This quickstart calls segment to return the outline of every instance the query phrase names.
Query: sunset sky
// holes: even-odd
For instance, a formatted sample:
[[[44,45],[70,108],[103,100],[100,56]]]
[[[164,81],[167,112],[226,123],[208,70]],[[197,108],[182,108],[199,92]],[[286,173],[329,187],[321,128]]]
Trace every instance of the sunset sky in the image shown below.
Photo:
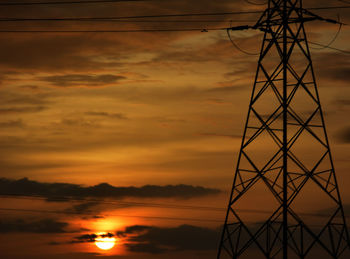
[[[255,73],[258,56],[246,55],[233,47],[225,30],[209,30],[234,25],[253,25],[260,14],[130,19],[123,22],[109,21],[0,21],[0,31],[14,30],[125,30],[198,28],[198,31],[181,32],[75,33],[0,33],[0,152],[0,240],[2,258],[16,259],[23,258],[119,258],[124,259],[147,258],[215,258],[221,226],[224,222],[225,214]],[[350,215],[350,176],[348,172],[350,147],[350,92],[349,25],[344,25],[332,46],[345,52],[313,45],[312,56],[340,189],[346,212]],[[264,10],[265,5],[252,5],[243,0],[201,1],[193,0],[163,1],[159,0],[59,5],[24,5],[2,6],[1,2],[40,2],[31,0],[0,0],[0,13],[0,18],[49,18],[106,17],[198,13],[214,13]],[[338,25],[317,21],[306,25],[310,41],[327,45],[337,33]],[[247,52],[258,53],[263,33],[256,31],[232,32],[234,41]],[[350,24],[350,9],[313,10],[321,16],[337,20],[338,15],[343,23]],[[109,233],[117,241],[111,250],[101,250],[94,243],[95,239]],[[304,0],[304,7],[341,6],[348,5],[342,1]],[[252,216],[252,220],[259,220],[258,204],[247,204],[245,208]],[[316,212],[325,209],[316,202],[309,212]]]

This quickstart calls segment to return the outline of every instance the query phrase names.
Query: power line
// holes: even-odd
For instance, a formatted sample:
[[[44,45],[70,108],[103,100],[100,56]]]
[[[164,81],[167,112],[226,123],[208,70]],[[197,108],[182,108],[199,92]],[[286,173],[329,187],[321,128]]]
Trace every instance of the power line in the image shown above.
[[[262,3],[253,2],[249,0],[243,0],[249,4],[259,6],[265,5],[268,3],[266,1]]]
[[[321,10],[328,9],[326,10],[331,9],[346,9],[350,8],[350,6],[348,5],[344,6],[333,6],[315,7],[306,8],[304,9],[313,10]]]
[[[197,218],[174,217],[153,216],[134,215],[118,214],[108,214],[105,216],[114,216],[132,218],[154,219],[161,220],[180,220],[191,221],[210,222],[221,222],[221,220]],[[92,211],[87,211],[82,214],[83,213],[65,211],[47,210],[27,209],[4,208],[0,208],[0,211],[24,212],[33,213],[41,213],[58,214],[79,215],[90,215],[97,216],[95,215],[97,214]]]
[[[230,41],[235,48],[241,52],[247,55],[254,56],[259,55],[259,53],[254,53],[248,52],[239,47],[232,39],[230,34],[229,29],[225,30],[227,31],[227,34]]]
[[[62,1],[42,2],[10,2],[0,3],[0,6],[23,6],[42,5],[58,5],[77,4],[91,4],[110,3],[130,2],[138,2],[151,1],[149,0],[92,0],[80,1],[76,0],[78,1]]]
[[[228,20],[137,20],[120,19],[96,17],[97,18],[0,18],[0,22],[12,22],[33,21],[74,21],[85,22],[85,21],[89,22],[93,21],[94,22],[103,22],[132,23],[198,23],[196,22],[205,23],[210,23],[212,22],[217,23],[224,22],[228,22]],[[255,20],[229,20],[231,22],[255,22]]]
[[[120,206],[120,205],[133,206],[153,207],[162,208],[186,209],[204,210],[221,211],[226,210],[226,209],[218,207],[201,206],[187,205],[178,205],[159,203],[146,203],[142,202],[122,201],[109,201],[98,199],[90,199],[65,197],[58,197],[48,198],[40,196],[29,196],[7,195],[1,195],[0,198],[20,199],[21,200],[25,199],[30,200],[36,200],[47,201],[51,198],[52,199],[48,201],[67,202],[76,202],[74,201],[83,202],[95,202],[100,204],[104,204]]]
[[[327,48],[328,48],[335,42],[339,35],[341,31],[342,25],[342,23],[339,23],[338,31],[337,32],[330,42],[326,45],[322,47],[318,48],[312,48],[315,49],[321,50]]]
[[[117,201],[119,202],[106,201],[98,199],[83,199],[64,197],[56,198],[55,197],[54,201],[63,201],[70,202],[68,201],[91,202],[97,202],[102,204],[115,205],[121,205],[151,207],[161,208],[170,209],[168,208],[181,209],[204,210],[221,211],[226,210],[225,208],[204,206],[188,205],[173,205],[158,203],[145,203],[135,202],[127,201],[129,202]],[[87,210],[83,212],[78,212],[63,210],[64,211],[50,210],[42,210],[9,208],[0,208],[0,210],[17,211],[23,211],[45,213],[65,214],[86,215],[96,215],[96,213],[90,210]],[[25,199],[34,200],[47,200],[46,198],[39,196],[22,196],[9,195],[0,197],[1,198]],[[237,211],[246,213],[267,214],[271,214],[271,211],[254,209],[237,209]],[[315,217],[328,217],[329,215],[324,214],[320,213],[300,213],[300,215]],[[110,216],[122,216],[120,215],[111,215],[107,214]],[[187,219],[185,218],[172,218],[175,219]],[[142,216],[134,216],[137,217],[144,217]]]
[[[48,21],[53,20],[51,21],[62,20],[70,20],[74,21],[81,20],[105,20],[112,19],[114,20],[133,19],[160,18],[177,17],[183,17],[206,16],[219,16],[234,15],[257,14],[262,14],[262,11],[236,11],[234,12],[225,12],[203,13],[189,13],[167,14],[143,15],[130,16],[102,17],[81,17],[75,18],[77,17],[54,18],[13,18],[15,17],[9,18],[0,18],[0,21],[4,20],[23,21]],[[321,7],[307,8],[310,10],[335,9],[345,9],[350,8],[350,4],[346,6],[341,6]]]
[[[330,49],[335,50],[341,52],[345,54],[350,54],[350,51],[345,50],[333,47],[318,43],[314,42],[308,41],[309,43],[314,45]]]
[[[178,29],[146,29],[124,30],[0,30],[0,34],[3,33],[32,33],[36,34],[43,33],[59,33],[57,34],[64,33],[62,34],[69,33],[135,33],[164,32],[204,32],[215,31],[226,30],[229,28],[192,28],[184,29],[186,28]],[[340,49],[314,42],[309,41],[309,43],[315,45],[334,50],[347,54],[350,54],[350,51]],[[236,48],[240,48],[235,44],[234,44]],[[251,53],[248,55],[256,55]],[[233,43],[232,38],[230,43]],[[244,52],[241,48],[240,51]],[[248,54],[248,52],[245,53]]]
[[[223,221],[215,219],[196,218],[174,217],[153,216],[133,215],[117,214],[119,215],[113,214],[109,214],[105,216],[113,216],[127,218],[140,218],[148,220],[168,220],[172,221],[177,220],[191,221],[200,222],[211,222],[220,223]],[[64,211],[40,210],[28,209],[20,209],[4,208],[0,208],[0,211],[18,212],[37,213],[44,213],[57,214],[78,215],[83,215],[79,213]],[[96,214],[94,213],[84,213],[84,215],[89,215],[96,216]],[[320,226],[322,225],[313,224],[310,226]],[[326,217],[329,215],[323,215]],[[304,214],[299,214],[302,215],[306,215]]]
[[[261,11],[238,11],[234,12],[223,12],[203,13],[185,13],[169,14],[165,14],[145,15],[125,16],[109,17],[91,17],[87,18],[81,17],[83,18],[76,18],[79,19],[129,19],[158,18],[177,17],[181,17],[202,16],[219,16],[232,15],[253,14],[260,14],[263,12]],[[64,18],[67,19],[77,19],[75,18]]]
[[[0,30],[0,33],[132,33],[151,32],[191,32],[195,31],[200,32],[206,32],[211,31],[226,30],[226,28],[190,28],[186,29],[146,29],[124,30]]]
[[[65,210],[61,211],[55,210],[50,210],[30,209],[8,208],[0,208],[0,211],[18,212],[37,213],[53,214],[76,215],[88,215],[95,216],[99,214],[95,212],[90,210],[83,211],[83,213],[79,212],[69,211]],[[112,216],[130,218],[156,219],[159,220],[183,220],[188,221],[211,222],[223,222],[220,220],[214,219],[196,218],[176,217],[154,216],[135,215],[125,214],[109,214],[107,213],[103,216]],[[258,213],[263,214],[271,214],[271,211],[257,210],[237,209],[237,212]],[[301,213],[299,214],[304,216],[321,217],[328,217],[330,216],[325,214],[311,213]]]
[[[100,22],[98,21],[104,22],[133,23],[189,23],[204,22],[202,23],[209,22],[229,22],[227,21],[229,20],[141,20],[125,19],[121,19],[118,17],[86,17],[76,18],[68,17],[66,18],[0,18],[0,22],[39,22],[43,21],[45,22],[49,21],[60,22],[70,21],[87,22]],[[231,22],[254,22],[257,20],[247,20],[249,19],[241,20],[243,19],[238,20],[234,20],[230,19],[229,21]]]

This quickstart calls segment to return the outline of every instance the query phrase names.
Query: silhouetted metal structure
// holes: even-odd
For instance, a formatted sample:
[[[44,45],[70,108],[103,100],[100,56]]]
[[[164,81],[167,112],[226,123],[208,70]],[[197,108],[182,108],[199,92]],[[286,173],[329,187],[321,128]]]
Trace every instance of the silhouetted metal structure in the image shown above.
[[[333,164],[309,48],[304,26],[305,21],[321,20],[334,23],[338,22],[328,19],[324,19],[303,8],[301,0],[268,0],[268,7],[254,26],[242,26],[229,28],[229,30],[257,29],[263,31],[264,35],[246,122],[231,194],[217,258],[339,258],[349,251],[349,237]],[[260,218],[253,214],[248,214],[239,209],[247,206],[259,209]],[[320,208],[315,213],[311,210],[316,208]]]

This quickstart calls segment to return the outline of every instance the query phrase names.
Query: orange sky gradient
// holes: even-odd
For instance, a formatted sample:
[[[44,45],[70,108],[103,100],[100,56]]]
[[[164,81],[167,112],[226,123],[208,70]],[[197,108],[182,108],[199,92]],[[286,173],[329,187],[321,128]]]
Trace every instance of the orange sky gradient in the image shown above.
[[[49,200],[55,197],[46,193],[13,197],[1,193],[0,220],[0,249],[5,259],[34,258],[85,258],[151,259],[170,258],[215,258],[219,232],[224,219],[256,68],[257,56],[247,56],[232,47],[225,30],[208,32],[118,33],[0,33],[0,173],[0,177],[12,181],[26,178],[44,188],[46,183],[67,183],[87,188],[103,183],[116,187],[131,187],[137,189],[147,185],[165,187],[152,195],[96,196],[78,196],[62,201]],[[350,216],[350,193],[349,184],[350,123],[348,119],[350,110],[350,67],[348,54],[329,49],[312,49],[312,55],[338,180],[345,210]],[[204,13],[263,10],[265,6],[251,5],[242,0],[209,1],[179,0],[74,5],[0,6],[0,17],[95,17],[190,13]],[[0,30],[15,30],[58,29],[77,30],[179,28],[227,28],[232,20],[241,20],[232,24],[254,24],[257,14],[231,16],[163,18],[163,20],[202,20],[202,22],[136,23],[98,22],[0,22]],[[306,26],[310,41],[326,44],[337,34],[338,26],[318,21]],[[239,46],[250,52],[259,52],[262,32],[245,31],[231,34]],[[252,224],[258,221],[263,210],[264,190],[258,189],[259,194],[241,206],[241,213],[250,214]],[[117,241],[115,247],[107,251],[99,249],[83,235],[102,233],[113,233]],[[300,210],[307,214],[327,210],[311,187],[306,193],[311,198],[303,203]],[[160,192],[181,184],[186,186],[207,188],[202,192],[195,188],[185,197],[173,193],[166,196]],[[314,11],[320,15],[335,19],[339,13],[342,22],[350,24],[349,9]],[[332,46],[349,51],[350,29],[344,25],[340,34]],[[326,1],[304,0],[305,7],[347,5],[338,1]],[[312,148],[308,149],[307,140],[300,152],[305,159],[311,160]],[[263,153],[271,147],[270,142],[258,144],[256,148]],[[187,242],[185,236],[200,236],[198,241]],[[212,23],[204,20],[219,20]]]

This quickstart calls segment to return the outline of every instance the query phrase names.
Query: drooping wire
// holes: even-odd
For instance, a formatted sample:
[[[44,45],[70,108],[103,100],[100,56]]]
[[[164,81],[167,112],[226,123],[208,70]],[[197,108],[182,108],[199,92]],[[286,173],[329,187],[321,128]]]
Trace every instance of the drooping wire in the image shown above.
[[[350,54],[350,51],[345,50],[329,46],[328,46],[318,43],[310,41],[308,41],[308,43],[318,46],[323,47],[334,50],[341,52],[345,54]]]
[[[243,0],[249,4],[259,6],[265,5],[269,2],[266,1],[262,3],[259,3],[253,2],[249,0]]]
[[[316,48],[318,47],[311,47],[309,48],[320,50],[328,48],[330,48],[331,45],[335,42],[339,35],[341,31],[343,23],[340,22],[340,17],[338,13],[338,23],[339,25],[337,33],[335,35],[329,43],[325,45],[322,44],[318,44],[318,45],[322,47]],[[313,43],[312,43],[312,44],[317,45]],[[320,45],[324,45],[322,46]]]
[[[230,32],[230,28],[227,28],[226,31],[229,39],[232,45],[238,50],[243,53],[247,55],[254,56],[260,55],[258,54],[260,53],[254,53],[248,52],[239,47],[233,40],[231,37],[229,30]],[[230,24],[230,27],[232,27],[232,21]]]
[[[337,32],[331,41],[327,44],[319,48],[315,47],[310,47],[313,49],[321,50],[327,48],[329,48],[335,41],[338,37],[340,33],[342,26],[342,24],[339,24],[339,27]]]

